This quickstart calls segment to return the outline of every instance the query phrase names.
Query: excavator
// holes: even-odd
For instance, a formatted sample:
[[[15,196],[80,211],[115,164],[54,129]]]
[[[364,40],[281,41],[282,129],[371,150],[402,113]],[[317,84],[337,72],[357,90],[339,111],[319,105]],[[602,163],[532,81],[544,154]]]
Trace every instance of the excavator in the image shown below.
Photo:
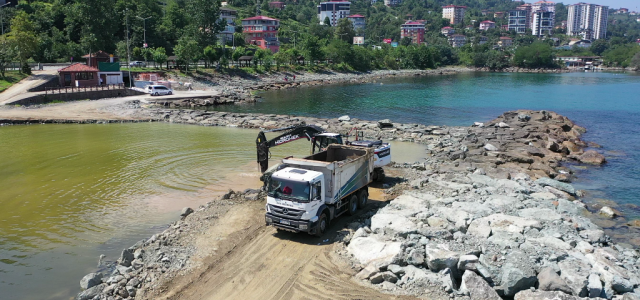
[[[270,157],[270,148],[297,140],[305,138],[312,143],[311,154],[325,150],[331,144],[343,144],[360,147],[375,148],[374,171],[372,175],[372,179],[378,182],[382,182],[385,177],[383,167],[391,162],[391,152],[390,145],[379,140],[371,141],[359,140],[358,138],[363,136],[362,131],[358,132],[357,128],[352,129],[349,133],[356,129],[356,141],[348,141],[348,133],[344,140],[342,135],[337,133],[329,133],[317,126],[302,123],[298,125],[282,128],[260,131],[256,140],[257,152],[257,161],[259,165],[261,173],[265,173],[269,169],[268,165],[268,161]],[[284,132],[285,132],[269,140],[266,137],[265,133],[278,132]]]

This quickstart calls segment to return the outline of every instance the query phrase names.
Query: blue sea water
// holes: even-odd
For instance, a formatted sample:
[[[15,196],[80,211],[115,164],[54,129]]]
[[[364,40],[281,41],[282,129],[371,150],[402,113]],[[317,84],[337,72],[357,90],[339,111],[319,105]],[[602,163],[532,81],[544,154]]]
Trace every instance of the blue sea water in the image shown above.
[[[579,188],[589,191],[592,198],[603,198],[613,200],[619,204],[618,209],[631,219],[640,217],[640,212],[637,207],[640,203],[640,74],[630,73],[577,72],[558,74],[489,73],[466,73],[443,76],[392,78],[381,80],[375,83],[335,85],[263,92],[261,101],[254,104],[220,107],[216,109],[227,111],[286,114],[333,118],[343,115],[369,120],[390,119],[395,122],[435,125],[467,126],[476,121],[487,122],[506,111],[519,109],[550,110],[566,116],[589,131],[582,138],[604,146],[599,149],[609,161],[604,167],[576,168],[578,179],[573,183]]]

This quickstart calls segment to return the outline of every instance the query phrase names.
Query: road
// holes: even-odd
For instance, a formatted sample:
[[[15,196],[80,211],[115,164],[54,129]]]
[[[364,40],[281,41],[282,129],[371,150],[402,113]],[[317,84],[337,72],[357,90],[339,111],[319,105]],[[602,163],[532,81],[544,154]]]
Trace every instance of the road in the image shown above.
[[[202,267],[173,281],[163,289],[162,295],[147,295],[147,299],[184,300],[241,300],[250,299],[273,300],[298,299],[417,299],[412,297],[384,294],[355,282],[352,278],[353,272],[342,259],[338,258],[334,251],[333,239],[354,217],[343,216],[335,220],[324,237],[320,238],[302,234],[278,232],[273,228],[264,226],[264,203],[252,203],[231,211],[221,219],[220,223],[200,238],[197,247],[202,251],[209,249],[218,249],[218,255],[207,256],[196,263]],[[370,209],[382,202],[382,195],[379,189],[371,189],[371,199],[374,204],[369,204]]]
[[[175,95],[165,96],[151,96],[147,94],[117,98],[111,98],[98,100],[82,101],[73,101],[64,103],[48,104],[35,107],[20,107],[4,106],[0,105],[0,119],[25,120],[60,119],[73,120],[126,120],[145,119],[134,114],[138,111],[121,105],[128,101],[139,100],[143,103],[150,100],[160,100],[164,99],[168,100],[198,97],[209,97],[217,95],[220,92],[214,91],[175,91]]]
[[[49,80],[57,76],[57,70],[46,70],[44,71],[34,71],[32,75],[11,86],[11,87],[1,93],[0,94],[0,105],[5,105],[16,100],[14,99],[27,93],[29,89],[45,83]]]

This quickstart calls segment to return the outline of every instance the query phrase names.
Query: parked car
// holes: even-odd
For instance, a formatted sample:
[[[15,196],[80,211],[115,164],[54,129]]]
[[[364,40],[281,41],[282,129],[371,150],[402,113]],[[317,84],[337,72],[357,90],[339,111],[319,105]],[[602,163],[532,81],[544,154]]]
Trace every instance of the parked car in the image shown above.
[[[146,63],[142,61],[133,61],[129,63],[129,66],[132,67],[146,67]]]
[[[173,90],[162,85],[150,85],[145,88],[145,92],[148,93],[153,96],[166,95],[171,95],[173,94]]]

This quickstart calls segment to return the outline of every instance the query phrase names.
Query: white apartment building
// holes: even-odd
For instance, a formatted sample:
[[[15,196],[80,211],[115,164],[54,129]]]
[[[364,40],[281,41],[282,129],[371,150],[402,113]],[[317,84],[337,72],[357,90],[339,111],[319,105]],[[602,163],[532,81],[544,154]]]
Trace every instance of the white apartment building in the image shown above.
[[[553,12],[540,11],[536,11],[532,13],[532,35],[540,37],[547,35],[551,35],[554,27],[555,15]]]
[[[384,0],[384,1],[385,6],[389,6],[389,7],[393,6],[397,6],[401,4],[402,2],[402,0]]]
[[[451,24],[453,25],[461,23],[464,19],[465,12],[467,7],[465,6],[447,5],[449,6],[443,6],[443,18],[445,19],[449,19]]]
[[[220,8],[220,18],[226,21],[225,29],[218,34],[218,40],[223,44],[233,41],[233,35],[235,31],[235,21],[237,14],[235,10],[224,8]]]
[[[339,20],[343,18],[347,18],[350,14],[350,7],[351,3],[347,1],[341,1],[340,0],[336,1],[322,2],[317,6],[318,10],[318,17],[320,24],[325,25],[324,22],[325,18],[329,18],[331,26],[336,26]]]
[[[594,4],[582,3],[568,6],[567,35],[574,36],[580,36],[586,40],[593,40],[606,38],[608,15],[608,6],[603,6]]]
[[[555,5],[556,3],[549,1],[539,1],[532,4],[532,10],[533,12],[540,11],[550,12],[555,13]]]

